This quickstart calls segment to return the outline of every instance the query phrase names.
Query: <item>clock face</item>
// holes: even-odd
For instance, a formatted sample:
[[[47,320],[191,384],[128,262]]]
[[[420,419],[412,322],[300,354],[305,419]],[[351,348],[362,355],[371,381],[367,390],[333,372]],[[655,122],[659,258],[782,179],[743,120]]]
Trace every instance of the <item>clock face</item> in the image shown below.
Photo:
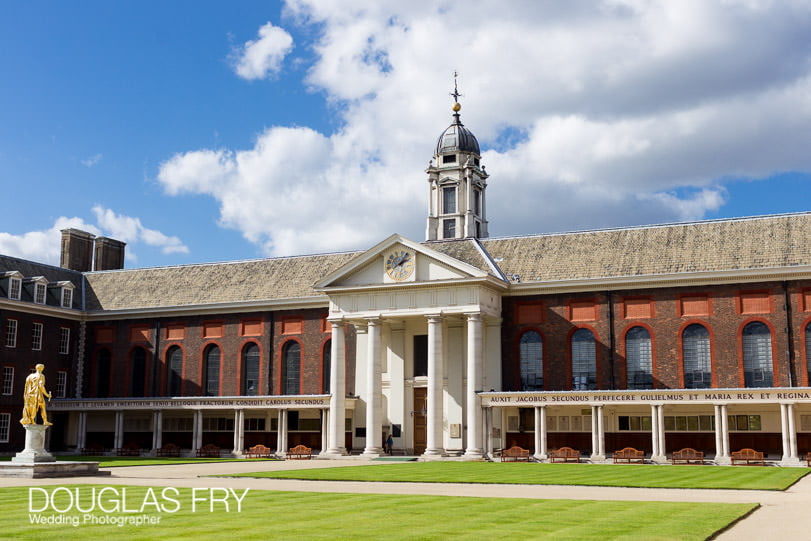
[[[408,279],[412,274],[414,270],[414,254],[406,249],[398,248],[391,251],[385,258],[385,271],[389,277],[396,281],[402,281]]]

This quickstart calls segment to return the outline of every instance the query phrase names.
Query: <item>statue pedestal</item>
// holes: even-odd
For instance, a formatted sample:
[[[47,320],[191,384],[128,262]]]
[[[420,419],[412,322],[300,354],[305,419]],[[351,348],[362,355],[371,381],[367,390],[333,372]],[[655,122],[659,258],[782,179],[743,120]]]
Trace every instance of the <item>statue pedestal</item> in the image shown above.
[[[45,449],[45,437],[48,426],[35,424],[23,425],[26,431],[25,444],[24,450],[11,459],[13,463],[32,463],[55,462],[55,458]]]
[[[97,462],[74,462],[58,461],[44,448],[46,432],[49,426],[33,424],[35,425],[23,425],[26,431],[25,446],[24,450],[12,458],[11,462],[0,463],[0,477],[46,478],[57,477],[92,476],[97,477],[110,475],[110,471],[99,471]]]

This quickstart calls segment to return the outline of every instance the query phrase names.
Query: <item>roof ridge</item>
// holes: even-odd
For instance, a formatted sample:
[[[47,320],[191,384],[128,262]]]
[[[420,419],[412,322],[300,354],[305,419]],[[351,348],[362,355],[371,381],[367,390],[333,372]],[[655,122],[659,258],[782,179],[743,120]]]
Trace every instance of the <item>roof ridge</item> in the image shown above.
[[[678,222],[617,227],[578,230],[544,233],[520,235],[514,235],[481,239],[482,243],[495,240],[509,240],[513,239],[547,237],[596,233],[618,231],[622,231],[678,227],[682,227],[694,225],[701,225],[717,223],[732,222],[750,221],[799,216],[807,216],[811,217],[811,211],[796,212],[749,216],[734,217]]]

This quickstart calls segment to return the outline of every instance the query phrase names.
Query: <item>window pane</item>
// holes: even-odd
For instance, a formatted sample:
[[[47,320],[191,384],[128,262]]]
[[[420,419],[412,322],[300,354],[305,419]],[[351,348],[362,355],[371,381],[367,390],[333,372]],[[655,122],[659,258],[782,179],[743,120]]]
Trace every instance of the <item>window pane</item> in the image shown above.
[[[109,397],[110,383],[111,357],[110,351],[106,349],[102,349],[97,353],[96,364],[96,397]]]
[[[182,351],[180,347],[176,346],[172,346],[167,352],[167,358],[166,360],[168,369],[167,380],[168,392],[169,396],[181,396],[182,366]]]
[[[709,333],[706,328],[698,324],[691,324],[683,330],[683,351],[685,388],[711,388],[710,351]]]
[[[323,355],[323,393],[330,393],[331,362],[331,340],[329,340],[324,344]]]
[[[283,363],[284,374],[283,377],[283,386],[282,393],[288,395],[292,395],[299,394],[300,370],[300,345],[296,342],[289,342],[284,346]]]
[[[456,234],[455,235],[456,219],[447,219],[443,221],[443,238],[447,239],[450,238],[454,238]]]
[[[456,213],[456,188],[452,187],[444,187],[443,190],[443,212],[447,214]]]
[[[754,322],[747,325],[743,331],[743,354],[745,387],[773,387],[772,359],[771,336],[769,329],[764,323]]]
[[[131,396],[136,397],[141,397],[145,396],[145,381],[146,359],[146,352],[143,348],[139,347],[131,353]]]
[[[592,390],[596,389],[596,346],[593,333],[587,329],[578,329],[572,336],[571,342],[572,356],[572,388],[575,390]]]
[[[204,395],[209,396],[215,396],[219,395],[220,356],[220,350],[218,346],[214,345],[210,345],[206,350],[205,357],[205,363],[206,367],[205,376],[205,382]]]
[[[653,388],[651,342],[649,332],[643,327],[638,326],[629,330],[626,336],[627,385],[627,389],[649,389]]]
[[[808,377],[808,381],[811,382],[811,322],[806,327],[805,331],[806,357]]]
[[[255,396],[258,394],[259,374],[259,347],[254,342],[246,345],[243,351],[243,385],[242,394],[248,396]]]
[[[536,332],[532,331],[528,331],[522,335],[520,342],[520,350],[519,354],[520,362],[521,391],[528,391],[543,390],[543,384],[542,341],[540,335]]]

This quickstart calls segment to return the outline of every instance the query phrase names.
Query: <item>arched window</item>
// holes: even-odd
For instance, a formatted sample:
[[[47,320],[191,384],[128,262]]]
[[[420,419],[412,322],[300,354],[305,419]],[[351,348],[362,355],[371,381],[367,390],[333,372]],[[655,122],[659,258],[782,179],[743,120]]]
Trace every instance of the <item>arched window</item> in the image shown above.
[[[773,387],[772,350],[770,329],[762,322],[753,322],[746,325],[743,330],[743,350],[744,378],[746,387]]]
[[[328,340],[325,344],[323,348],[323,356],[322,354],[323,361],[322,365],[323,369],[323,393],[330,393],[331,361],[331,340]]]
[[[811,322],[806,326],[805,335],[805,344],[806,348],[805,350],[809,385],[811,385]]]
[[[543,357],[542,339],[539,333],[532,331],[527,331],[521,337],[519,347],[520,369],[521,386],[520,390],[527,391],[543,390]]]
[[[146,353],[146,350],[141,347],[136,347],[131,353],[131,368],[130,391],[130,396],[135,397],[141,397],[145,396]]]
[[[98,351],[96,357],[95,391],[96,397],[102,398],[109,397],[110,391],[111,359],[111,354],[109,350],[105,348]]]
[[[254,396],[258,395],[259,376],[259,348],[257,344],[253,343],[249,343],[243,348],[242,357],[243,370],[242,389],[242,395],[249,396]]]
[[[712,384],[711,377],[710,339],[708,330],[700,324],[691,324],[684,329],[682,337],[684,368],[684,378],[685,388],[710,388]]]
[[[300,362],[301,352],[300,345],[294,341],[290,341],[283,347],[283,353],[282,394],[289,395],[294,395],[299,394],[300,370]]]
[[[181,396],[182,369],[183,359],[182,349],[178,346],[173,346],[168,349],[166,354],[167,374],[167,394],[170,396]]]
[[[213,344],[206,347],[204,351],[204,364],[205,364],[203,388],[205,396],[219,396],[220,358],[220,348]]]
[[[626,333],[626,343],[627,389],[651,389],[653,386],[652,365],[651,342],[650,333],[643,327],[637,326],[632,328]]]
[[[581,328],[574,332],[571,338],[572,382],[572,388],[575,390],[593,390],[597,388],[596,381],[596,345],[593,333],[588,329]]]

